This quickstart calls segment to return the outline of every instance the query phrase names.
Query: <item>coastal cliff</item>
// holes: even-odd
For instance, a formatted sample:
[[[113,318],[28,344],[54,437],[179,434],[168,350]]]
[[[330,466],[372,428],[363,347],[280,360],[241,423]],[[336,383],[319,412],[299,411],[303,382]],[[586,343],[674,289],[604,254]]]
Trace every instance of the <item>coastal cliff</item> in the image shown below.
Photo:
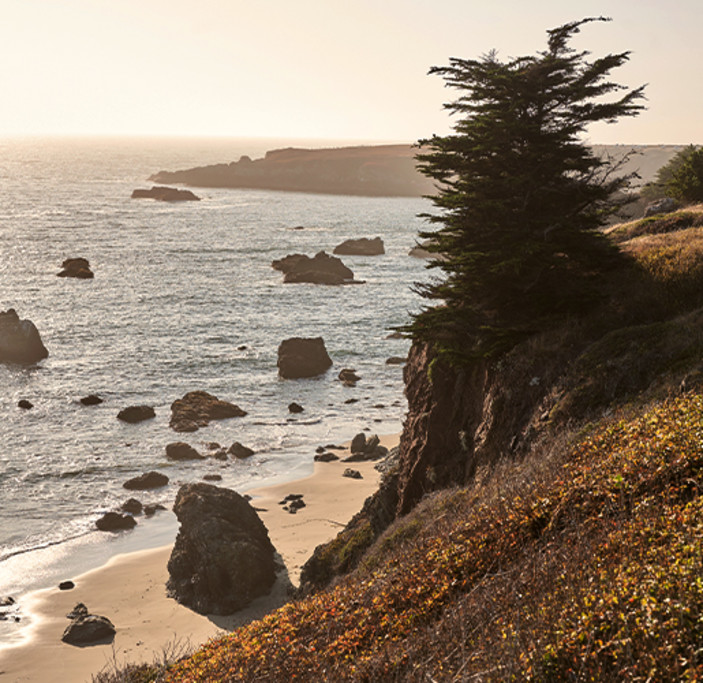
[[[703,410],[703,240],[702,206],[617,227],[611,234],[627,257],[620,268],[606,275],[607,296],[593,314],[559,324],[521,343],[497,361],[478,361],[462,368],[443,365],[427,345],[414,343],[405,370],[408,411],[395,466],[385,473],[378,491],[335,540],[318,548],[302,573],[303,595],[283,608],[199,649],[197,653],[168,667],[162,680],[459,680],[697,680],[703,673],[698,620],[703,606],[699,564],[703,546],[703,447],[699,434]]]
[[[268,151],[264,158],[254,160],[244,155],[238,161],[176,171],[160,171],[150,177],[151,181],[170,184],[181,183],[197,187],[246,188],[325,193],[376,196],[421,196],[432,192],[433,184],[417,171],[415,159],[416,149],[409,145],[380,145],[322,149],[302,149],[290,148]]]

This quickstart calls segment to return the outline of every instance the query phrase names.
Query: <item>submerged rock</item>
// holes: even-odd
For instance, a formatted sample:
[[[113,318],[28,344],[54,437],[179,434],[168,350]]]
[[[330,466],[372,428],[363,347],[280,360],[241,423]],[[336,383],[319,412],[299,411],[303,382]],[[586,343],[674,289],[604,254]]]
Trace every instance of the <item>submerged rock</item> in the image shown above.
[[[169,595],[181,603],[202,614],[230,614],[248,605],[252,600],[269,592],[275,580],[274,550],[265,527],[255,511],[245,499],[234,491],[202,483],[182,485],[173,508],[181,525],[168,563],[169,579],[167,585]]]
[[[199,197],[195,195],[192,191],[162,186],[152,186],[152,189],[135,189],[132,193],[131,198],[145,198],[171,202],[174,201],[200,201]]]
[[[103,403],[103,399],[96,395],[93,394],[86,396],[79,399],[80,403],[85,406],[99,405],[99,404]]]
[[[4,312],[0,312],[0,362],[29,363],[34,363],[47,357],[49,353],[43,344],[36,326],[29,320],[21,320],[14,309],[9,309]]]
[[[211,420],[216,420],[246,416],[247,412],[243,410],[236,405],[220,399],[204,391],[194,391],[186,393],[183,397],[173,402],[171,406],[172,416],[169,424],[175,432],[191,432],[196,431],[201,427],[207,426]]]
[[[317,376],[327,371],[331,367],[332,362],[325,348],[324,341],[320,336],[316,338],[289,338],[279,344],[277,365],[280,377],[288,379],[304,378]]]
[[[26,399],[22,399],[18,401],[17,406],[22,409],[27,410],[31,409],[35,406],[28,400]]]
[[[379,237],[371,238],[348,239],[333,249],[333,253],[343,255],[381,255],[385,253],[383,240]]]

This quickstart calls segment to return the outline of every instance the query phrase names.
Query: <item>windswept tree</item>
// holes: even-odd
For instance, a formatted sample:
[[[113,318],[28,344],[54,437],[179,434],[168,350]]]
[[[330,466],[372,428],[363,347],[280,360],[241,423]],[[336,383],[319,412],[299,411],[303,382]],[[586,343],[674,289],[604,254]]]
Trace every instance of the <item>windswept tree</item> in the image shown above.
[[[629,51],[588,61],[589,52],[572,50],[568,42],[586,24],[608,18],[586,18],[549,31],[546,51],[502,62],[494,51],[477,60],[451,59],[449,66],[430,69],[461,95],[444,107],[458,117],[451,134],[420,141],[419,165],[422,171],[437,182],[438,192],[432,200],[439,213],[424,216],[440,229],[420,233],[436,256],[429,265],[442,271],[445,277],[416,287],[421,294],[437,304],[423,309],[406,329],[417,339],[431,342],[450,361],[459,364],[478,357],[495,357],[532,333],[588,308],[599,296],[598,278],[618,256],[599,230],[606,218],[618,208],[614,197],[628,187],[634,174],[621,176],[608,161],[597,157],[581,137],[590,124],[635,115],[642,109],[643,87],[628,89],[608,79],[611,71],[629,61]]]

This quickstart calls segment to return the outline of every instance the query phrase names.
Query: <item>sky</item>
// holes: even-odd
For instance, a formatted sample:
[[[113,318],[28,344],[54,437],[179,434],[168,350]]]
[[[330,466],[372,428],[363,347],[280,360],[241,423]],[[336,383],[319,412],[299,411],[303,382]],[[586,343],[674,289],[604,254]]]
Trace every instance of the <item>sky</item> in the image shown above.
[[[62,135],[253,137],[407,142],[451,131],[452,119],[441,105],[455,98],[456,91],[444,88],[442,78],[427,75],[429,67],[446,65],[450,57],[477,58],[495,48],[502,59],[533,54],[545,48],[547,29],[589,16],[610,16],[613,22],[588,24],[572,43],[575,48],[589,50],[594,57],[631,50],[630,62],[610,75],[628,88],[647,84],[647,112],[612,125],[596,124],[587,134],[592,143],[657,144],[703,143],[703,90],[700,85],[703,42],[700,37],[703,4],[701,0],[436,0],[99,0],[0,0],[0,137]]]

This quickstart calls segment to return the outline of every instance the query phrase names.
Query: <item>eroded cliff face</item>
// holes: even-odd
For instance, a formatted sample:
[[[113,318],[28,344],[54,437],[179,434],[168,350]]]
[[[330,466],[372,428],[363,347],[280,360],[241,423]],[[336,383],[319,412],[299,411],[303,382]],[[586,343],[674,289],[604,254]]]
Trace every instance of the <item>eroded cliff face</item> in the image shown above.
[[[406,392],[409,408],[400,443],[399,495],[397,512],[400,516],[410,511],[427,492],[449,486],[466,484],[473,477],[477,468],[526,451],[541,432],[545,415],[556,396],[552,390],[557,364],[539,352],[511,354],[499,362],[479,361],[468,369],[451,368],[434,361],[434,355],[427,345],[414,344],[405,369]]]
[[[354,568],[366,550],[394,520],[410,511],[428,492],[469,482],[479,466],[491,464],[503,457],[513,457],[528,449],[547,424],[541,417],[558,395],[551,390],[555,380],[555,368],[559,366],[552,352],[529,350],[509,355],[498,363],[478,362],[469,369],[450,368],[432,360],[436,357],[427,345],[415,343],[411,349],[404,372],[409,407],[400,441],[398,466],[386,475],[378,492],[368,499],[363,509],[331,543],[319,547],[303,569],[301,577],[303,593],[326,585],[337,576]]]

